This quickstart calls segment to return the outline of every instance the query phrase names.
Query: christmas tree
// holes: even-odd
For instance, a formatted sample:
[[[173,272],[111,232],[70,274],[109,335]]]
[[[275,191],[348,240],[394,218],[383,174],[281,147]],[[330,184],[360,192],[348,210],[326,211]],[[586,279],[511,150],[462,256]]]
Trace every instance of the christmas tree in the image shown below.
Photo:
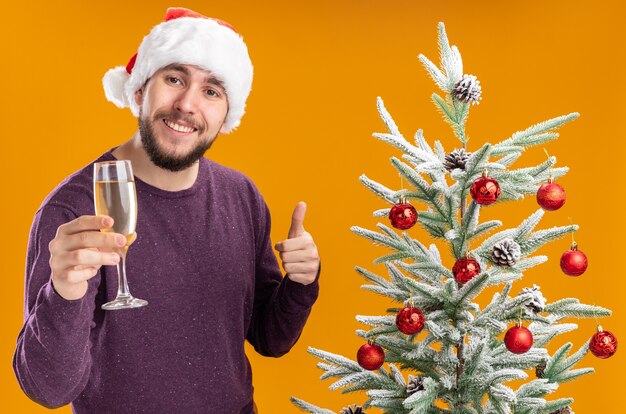
[[[559,137],[556,128],[578,117],[577,113],[561,116],[532,126],[496,144],[487,143],[468,153],[465,127],[471,105],[481,100],[481,86],[475,76],[464,74],[461,56],[457,48],[449,45],[444,25],[439,23],[440,68],[421,54],[419,59],[444,95],[432,94],[432,100],[463,146],[447,154],[439,140],[431,148],[420,130],[416,132],[414,145],[404,138],[379,97],[377,103],[379,113],[389,132],[373,135],[402,151],[402,160],[392,156],[391,163],[411,188],[394,190],[363,175],[359,178],[367,188],[393,206],[373,212],[376,217],[388,217],[394,229],[379,222],[375,231],[355,226],[353,232],[392,251],[374,261],[386,265],[388,279],[357,266],[356,270],[371,283],[362,287],[397,301],[401,306],[387,310],[384,316],[357,316],[357,320],[372,329],[356,331],[367,342],[358,350],[356,362],[349,358],[310,347],[309,352],[323,361],[317,366],[326,372],[320,377],[338,379],[329,387],[344,392],[366,391],[367,401],[343,408],[341,414],[364,413],[368,407],[379,407],[384,413],[520,414],[571,413],[572,398],[545,400],[562,383],[592,372],[593,368],[573,368],[590,351],[602,359],[610,356],[616,351],[617,339],[602,328],[577,350],[572,352],[573,343],[566,343],[551,355],[545,347],[559,335],[577,329],[577,324],[563,322],[567,317],[593,318],[610,316],[610,310],[580,303],[578,299],[567,298],[548,303],[537,286],[522,288],[518,295],[513,293],[513,282],[522,278],[525,271],[547,261],[547,257],[533,254],[544,245],[579,229],[574,224],[546,229],[535,230],[545,212],[559,209],[565,203],[565,190],[554,181],[569,170],[565,167],[555,168],[556,158],[551,155],[544,163],[528,168],[510,168],[527,148],[546,143]],[[530,194],[536,195],[540,208],[516,227],[495,232],[502,224],[498,219],[479,223],[480,208],[507,200],[519,200]],[[404,231],[417,223],[449,246],[455,265],[444,263],[436,244],[427,246]],[[574,244],[561,258],[561,268],[567,275],[580,276],[587,268],[587,257]],[[292,396],[292,402],[303,411],[319,414],[335,413]],[[473,302],[487,288],[497,289],[490,303],[484,308]],[[523,383],[515,390],[504,383]],[[407,200],[424,209],[419,212]]]

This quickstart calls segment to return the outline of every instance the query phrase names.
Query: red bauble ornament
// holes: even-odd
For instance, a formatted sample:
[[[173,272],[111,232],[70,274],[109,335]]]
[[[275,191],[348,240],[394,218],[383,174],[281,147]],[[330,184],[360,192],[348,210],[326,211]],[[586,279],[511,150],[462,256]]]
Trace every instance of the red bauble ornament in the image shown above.
[[[452,270],[456,281],[461,284],[465,284],[474,277],[481,273],[481,269],[479,263],[473,258],[468,255],[457,260],[454,265]]]
[[[592,354],[599,358],[604,359],[611,357],[617,351],[617,347],[618,343],[616,338],[611,332],[607,331],[603,331],[601,326],[598,327],[598,332],[594,334],[589,343],[589,348]]]
[[[389,213],[389,218],[392,225],[394,227],[401,230],[405,230],[410,228],[414,226],[417,221],[418,215],[417,211],[412,205],[401,200],[401,202],[394,205],[391,209]]]
[[[542,184],[538,190],[536,196],[537,202],[544,210],[551,211],[557,210],[565,204],[566,198],[565,191],[562,186],[554,182],[552,177],[550,177],[547,183]]]
[[[470,189],[470,193],[475,202],[481,205],[490,205],[497,201],[497,200],[501,194],[501,190],[497,181],[489,176],[486,170],[481,177],[475,180]]]
[[[517,354],[522,354],[530,350],[533,344],[533,336],[531,332],[526,328],[520,325],[511,328],[507,331],[504,338],[504,342],[507,349],[511,352]]]
[[[570,276],[579,276],[583,274],[586,270],[588,265],[588,261],[586,255],[582,251],[578,250],[577,244],[573,243],[570,250],[566,251],[561,257],[560,264],[562,271],[566,274]]]
[[[382,347],[370,342],[360,347],[357,353],[357,360],[360,366],[368,370],[375,370],[379,368],[383,365],[385,359],[385,355]]]
[[[416,307],[406,307],[397,313],[396,320],[396,326],[398,327],[399,331],[405,334],[410,335],[418,333],[423,329],[425,321],[425,317],[420,309]]]

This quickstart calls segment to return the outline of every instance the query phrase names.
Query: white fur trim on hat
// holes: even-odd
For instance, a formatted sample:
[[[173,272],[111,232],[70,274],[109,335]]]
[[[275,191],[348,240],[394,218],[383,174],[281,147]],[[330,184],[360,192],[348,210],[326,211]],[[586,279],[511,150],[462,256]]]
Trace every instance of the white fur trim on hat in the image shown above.
[[[106,98],[120,108],[124,108],[129,106],[129,103],[124,93],[124,88],[126,83],[130,77],[125,67],[119,66],[106,72],[103,79],[103,84],[105,91]]]
[[[210,71],[224,84],[229,106],[224,125],[225,132],[229,132],[238,126],[245,111],[245,104],[251,89],[253,69],[246,46],[240,35],[230,28],[212,19],[191,17],[180,17],[158,24],[143,40],[139,48],[135,63],[129,76],[124,67],[119,67],[109,70],[102,79],[107,99],[122,108],[129,107],[136,117],[139,113],[139,106],[135,103],[134,95],[155,72],[170,64],[188,64],[197,66]]]

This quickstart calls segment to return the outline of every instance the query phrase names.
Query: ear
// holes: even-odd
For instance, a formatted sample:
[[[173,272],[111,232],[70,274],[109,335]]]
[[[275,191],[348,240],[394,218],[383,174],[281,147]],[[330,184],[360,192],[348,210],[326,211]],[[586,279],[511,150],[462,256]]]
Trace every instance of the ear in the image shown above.
[[[225,123],[223,123],[219,131],[220,134],[225,134],[226,132]]]
[[[134,96],[135,102],[138,106],[140,106],[142,105],[143,97],[143,87],[136,91]]]

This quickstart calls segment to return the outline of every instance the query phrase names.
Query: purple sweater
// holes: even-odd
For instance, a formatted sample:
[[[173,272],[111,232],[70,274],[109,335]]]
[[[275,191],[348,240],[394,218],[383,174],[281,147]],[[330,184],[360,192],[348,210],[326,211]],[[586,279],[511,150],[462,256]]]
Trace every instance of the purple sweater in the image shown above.
[[[240,173],[202,157],[197,180],[191,188],[175,192],[164,191],[136,179],[138,204],[137,239],[127,253],[127,272],[130,291],[136,297],[148,300],[149,306],[130,310],[107,311],[99,309],[102,304],[115,298],[117,290],[117,274],[114,266],[104,266],[89,282],[88,291],[82,299],[67,301],[55,292],[51,282],[48,244],[55,236],[58,226],[79,216],[94,214],[91,164],[66,179],[45,200],[35,216],[29,239],[26,268],[24,326],[19,334],[13,365],[20,386],[31,399],[49,408],[59,407],[71,402],[75,413],[253,413],[253,391],[250,365],[244,351],[244,340],[248,340],[261,355],[278,357],[289,351],[300,335],[319,291],[318,280],[306,286],[282,277],[270,239],[270,215],[264,200],[251,180]],[[115,159],[109,150],[98,161]]]

